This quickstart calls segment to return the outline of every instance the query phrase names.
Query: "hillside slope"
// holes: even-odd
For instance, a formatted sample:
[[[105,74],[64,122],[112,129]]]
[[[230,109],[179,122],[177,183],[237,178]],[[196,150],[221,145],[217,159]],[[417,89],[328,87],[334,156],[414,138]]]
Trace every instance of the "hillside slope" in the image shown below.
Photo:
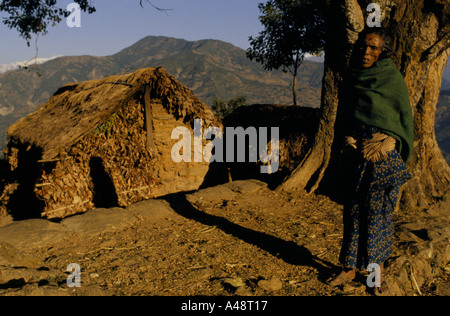
[[[436,134],[437,141],[446,160],[450,165],[450,90],[443,90],[440,95],[438,105],[437,105],[435,126]]]

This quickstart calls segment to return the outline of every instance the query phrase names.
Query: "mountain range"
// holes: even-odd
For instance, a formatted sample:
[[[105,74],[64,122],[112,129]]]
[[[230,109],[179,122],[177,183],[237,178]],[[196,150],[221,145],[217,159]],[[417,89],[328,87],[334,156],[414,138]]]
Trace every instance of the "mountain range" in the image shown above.
[[[63,56],[52,56],[54,57],[46,58],[41,58],[37,57],[27,61],[9,63],[7,64],[0,64],[0,74],[8,71],[13,70],[20,68],[26,67],[33,64],[41,64],[53,59],[55,59]]]
[[[151,67],[163,67],[181,83],[188,87],[206,104],[212,105],[214,99],[218,98],[226,101],[243,95],[249,104],[292,104],[291,85],[291,75],[278,71],[267,72],[258,63],[250,61],[246,56],[246,51],[231,44],[216,40],[186,41],[187,40],[156,36],[149,36],[113,55],[101,57],[87,56],[70,56],[53,58],[43,63],[0,73],[0,137],[5,137],[7,127],[20,118],[34,111],[39,105],[44,103],[64,84],[102,78],[110,75],[128,73],[140,68]],[[299,104],[303,106],[319,107],[323,70],[323,63],[305,60],[299,69],[298,92]],[[448,124],[450,116],[450,70],[446,69],[442,83],[442,91],[436,123],[438,140],[447,157],[450,158],[450,133]]]
[[[291,83],[291,76],[280,71],[276,72],[264,71],[260,64],[247,60],[246,51],[231,44],[216,40],[187,41],[182,39],[149,36],[113,55],[104,57],[84,56],[69,56],[56,58],[43,63],[5,72],[0,74],[0,135],[4,135],[8,126],[20,118],[35,110],[38,106],[44,103],[64,84],[102,78],[110,75],[128,73],[140,68],[151,67],[163,67],[180,82],[191,89],[206,104],[211,105],[216,97],[225,101],[243,95],[249,104],[262,103],[267,104],[271,103],[288,104],[292,99],[290,87]],[[298,83],[298,92],[302,105],[316,107],[320,105],[320,91],[323,69],[322,63],[305,60],[301,68],[302,75]]]

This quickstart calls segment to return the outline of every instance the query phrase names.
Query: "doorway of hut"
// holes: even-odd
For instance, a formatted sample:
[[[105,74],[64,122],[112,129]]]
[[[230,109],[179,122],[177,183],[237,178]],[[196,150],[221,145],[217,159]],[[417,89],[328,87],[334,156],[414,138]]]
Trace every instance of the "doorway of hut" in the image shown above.
[[[102,158],[98,157],[92,157],[89,162],[90,170],[90,174],[93,185],[93,203],[96,208],[108,208],[115,207],[119,206],[118,201],[118,197],[116,192],[115,187],[111,178],[105,169]]]

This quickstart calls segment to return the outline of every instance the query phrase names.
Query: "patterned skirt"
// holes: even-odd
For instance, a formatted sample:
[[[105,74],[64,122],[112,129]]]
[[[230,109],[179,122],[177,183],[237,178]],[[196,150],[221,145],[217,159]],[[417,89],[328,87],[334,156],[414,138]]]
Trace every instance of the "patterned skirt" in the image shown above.
[[[398,199],[400,188],[411,176],[397,150],[392,150],[388,155],[387,159],[377,162],[369,162],[359,157],[351,170],[353,182],[351,186],[350,198],[344,207],[344,235],[342,247],[339,259],[345,268],[356,268],[365,270],[368,265],[374,263],[381,265],[385,260],[389,258],[392,252],[393,213]]]

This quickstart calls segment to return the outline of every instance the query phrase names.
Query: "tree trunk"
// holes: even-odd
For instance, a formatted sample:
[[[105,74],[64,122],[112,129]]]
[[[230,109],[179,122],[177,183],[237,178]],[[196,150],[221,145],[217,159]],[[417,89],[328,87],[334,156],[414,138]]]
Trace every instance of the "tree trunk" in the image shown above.
[[[295,71],[295,74],[293,76],[292,88],[293,98],[293,105],[296,106],[297,106],[297,93],[296,89],[297,77],[297,71]]]
[[[391,27],[394,40],[394,59],[408,86],[413,113],[415,130],[415,139],[413,152],[408,167],[414,178],[403,187],[400,204],[403,209],[424,208],[449,192],[450,176],[450,167],[446,162],[437,144],[434,129],[436,106],[440,92],[441,78],[450,53],[450,3],[446,0],[402,0],[394,1],[382,0],[377,2],[381,7],[382,25]],[[338,1],[328,0],[327,37],[325,52],[325,66],[322,91],[321,118],[314,145],[296,169],[278,189],[290,191],[301,188],[313,193],[319,188],[329,192],[333,190],[330,179],[337,173],[341,133],[340,123],[337,117],[341,100],[340,95],[343,90],[343,75],[348,66],[352,48],[359,33],[365,26],[368,13],[366,8],[373,1],[342,0]]]

